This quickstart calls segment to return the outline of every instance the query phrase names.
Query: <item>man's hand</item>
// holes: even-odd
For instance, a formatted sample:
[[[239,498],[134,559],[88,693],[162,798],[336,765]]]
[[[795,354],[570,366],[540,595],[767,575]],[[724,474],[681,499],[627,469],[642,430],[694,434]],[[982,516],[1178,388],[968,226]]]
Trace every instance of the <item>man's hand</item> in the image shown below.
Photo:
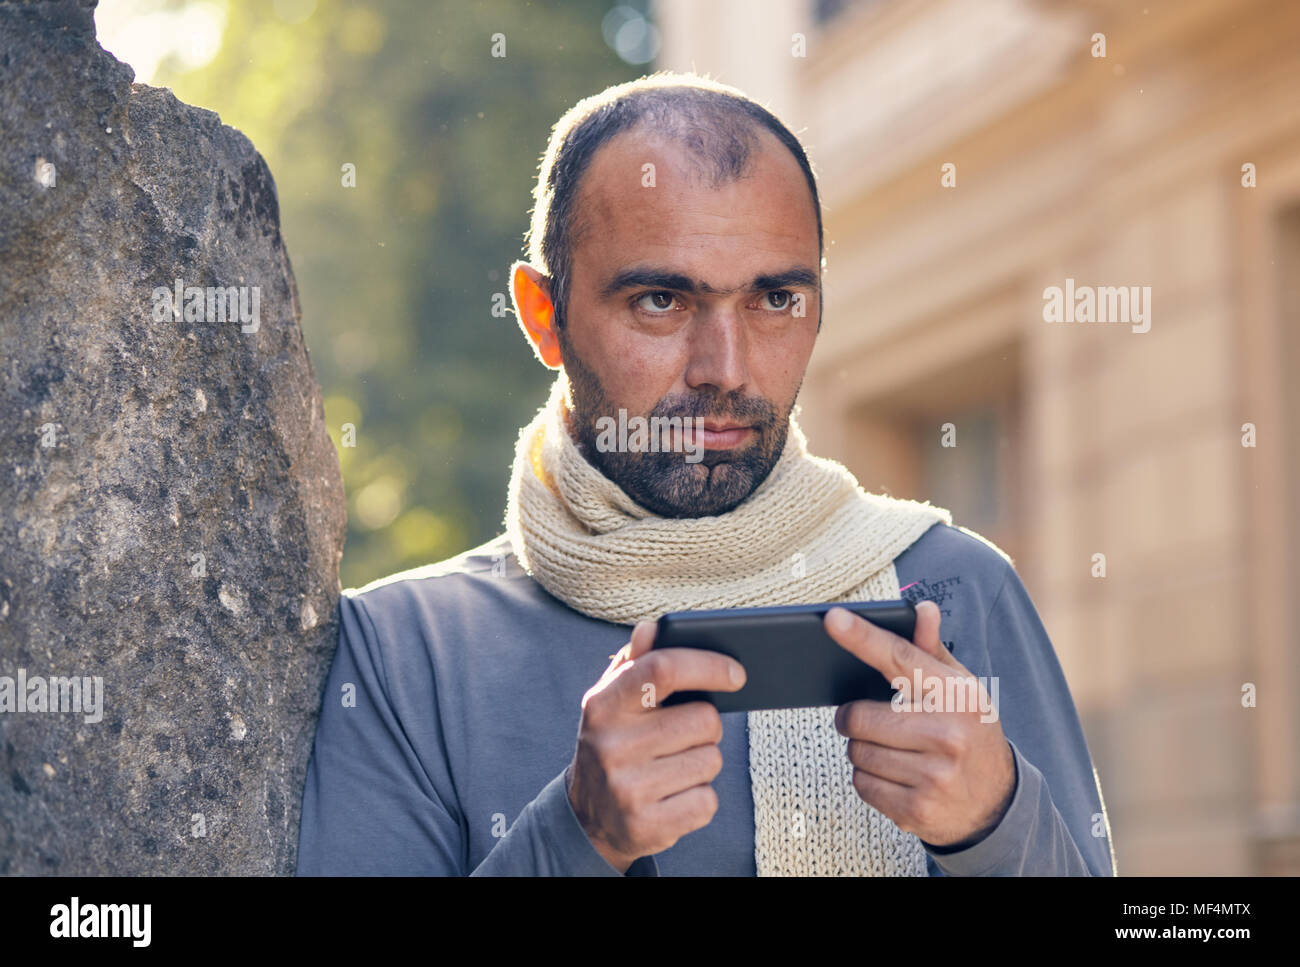
[[[963,712],[948,708],[927,712],[922,710],[922,694],[910,694],[911,702],[853,701],[837,708],[835,720],[837,730],[849,738],[847,754],[854,768],[853,783],[861,798],[895,822],[900,828],[935,846],[972,845],[997,826],[1009,805],[1015,789],[1014,755],[997,720],[981,721],[980,705],[987,707],[988,695],[976,678],[946,650],[939,638],[940,610],[932,601],[918,603],[914,643],[874,625],[843,608],[832,608],[825,617],[825,628],[832,639],[899,687],[898,678],[906,679],[911,690],[919,669],[924,692],[936,678],[950,696],[947,678],[959,678],[967,696],[979,695],[979,702],[966,701]]]
[[[584,696],[576,751],[566,772],[570,804],[596,850],[615,868],[624,873],[637,858],[666,850],[683,836],[710,823],[719,804],[710,783],[723,768],[718,744],[724,734],[719,714],[712,704],[701,700],[665,708],[658,705],[673,692],[686,690],[735,691],[744,686],[745,674],[741,664],[726,656],[698,649],[676,648],[650,651],[657,627],[653,621],[638,622],[629,641],[615,656],[600,680]]]

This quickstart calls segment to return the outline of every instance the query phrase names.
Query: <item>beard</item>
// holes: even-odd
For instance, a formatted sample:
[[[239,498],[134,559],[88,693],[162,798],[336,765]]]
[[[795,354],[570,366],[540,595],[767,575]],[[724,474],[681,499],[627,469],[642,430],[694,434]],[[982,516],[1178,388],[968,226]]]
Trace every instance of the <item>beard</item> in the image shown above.
[[[699,462],[687,463],[684,452],[644,450],[640,452],[621,452],[597,446],[596,422],[603,417],[614,418],[619,409],[606,393],[600,381],[561,335],[559,341],[570,394],[567,418],[569,432],[585,458],[641,506],[660,516],[675,518],[698,517],[722,514],[736,507],[766,480],[782,453],[788,433],[789,408],[783,415],[765,398],[713,390],[673,395],[662,399],[645,417],[718,419],[751,425],[752,434],[747,442],[732,449],[705,450]]]

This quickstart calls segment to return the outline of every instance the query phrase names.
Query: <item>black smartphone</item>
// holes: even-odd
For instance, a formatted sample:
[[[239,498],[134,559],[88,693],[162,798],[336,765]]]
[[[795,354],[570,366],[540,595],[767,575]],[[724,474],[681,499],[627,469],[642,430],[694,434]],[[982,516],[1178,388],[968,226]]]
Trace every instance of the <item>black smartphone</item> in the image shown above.
[[[691,647],[721,652],[737,660],[746,669],[747,683],[737,692],[683,691],[668,696],[661,704],[667,706],[700,700],[710,701],[722,712],[828,706],[864,699],[888,701],[895,691],[880,673],[837,644],[824,630],[824,616],[832,607],[842,607],[891,632],[912,641],[915,629],[915,608],[910,601],[898,600],[672,612],[659,618],[654,648]]]

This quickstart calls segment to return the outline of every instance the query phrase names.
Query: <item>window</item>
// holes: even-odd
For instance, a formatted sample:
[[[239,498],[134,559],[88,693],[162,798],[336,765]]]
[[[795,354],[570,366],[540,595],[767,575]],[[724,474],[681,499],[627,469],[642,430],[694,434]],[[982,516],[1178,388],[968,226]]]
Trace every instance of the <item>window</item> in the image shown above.
[[[864,0],[813,0],[813,17],[818,26],[824,26],[837,17],[847,9],[852,6],[862,3]]]
[[[1005,457],[1010,444],[1007,418],[997,406],[983,405],[957,414],[940,426],[918,427],[922,471],[921,490],[930,501],[953,511],[955,520],[980,533],[990,534],[1007,529],[1010,523],[1003,483],[1006,474]],[[944,446],[945,438],[955,442],[956,446]],[[951,424],[951,430],[944,431],[946,424]]]
[[[1021,505],[1021,458],[1020,347],[1018,342],[993,344],[931,369],[922,368],[907,374],[889,390],[863,397],[853,409],[846,462],[865,489],[901,498],[927,501],[951,511],[954,522],[986,536],[1017,560],[1020,554],[1024,512]],[[891,368],[891,363],[868,354],[858,365],[877,372]],[[919,345],[910,358],[926,357]]]

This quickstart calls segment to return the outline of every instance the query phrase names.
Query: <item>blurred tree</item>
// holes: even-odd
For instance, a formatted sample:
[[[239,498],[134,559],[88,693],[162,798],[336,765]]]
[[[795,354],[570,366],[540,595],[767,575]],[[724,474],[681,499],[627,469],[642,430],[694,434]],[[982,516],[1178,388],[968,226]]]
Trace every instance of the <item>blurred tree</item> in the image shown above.
[[[538,163],[552,124],[578,99],[641,73],[614,54],[601,36],[608,0],[572,0],[547,5],[499,0],[472,3],[419,0],[359,4],[328,0],[249,0],[228,5],[222,45],[214,60],[197,70],[164,61],[154,82],[172,88],[182,100],[217,111],[225,122],[245,132],[266,158],[278,185],[283,229],[301,294],[304,328],[326,400],[326,418],[340,455],[349,501],[349,532],[342,568],[344,587],[458,553],[501,532],[509,465],[518,430],[542,402],[550,374],[533,359],[511,311],[493,316],[493,295],[508,296],[507,266],[520,255]],[[355,447],[342,446],[343,425],[355,425]],[[505,57],[493,57],[494,34],[505,35]],[[346,165],[354,166],[355,187],[347,187]]]

